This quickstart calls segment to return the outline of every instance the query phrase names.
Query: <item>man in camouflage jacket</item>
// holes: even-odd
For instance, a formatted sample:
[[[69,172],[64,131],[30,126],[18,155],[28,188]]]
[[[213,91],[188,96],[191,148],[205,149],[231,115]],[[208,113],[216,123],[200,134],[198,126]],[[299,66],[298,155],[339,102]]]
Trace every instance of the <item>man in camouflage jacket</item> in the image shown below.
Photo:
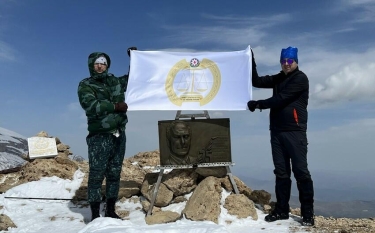
[[[118,196],[121,169],[125,153],[126,143],[125,127],[128,120],[126,113],[128,107],[125,101],[124,92],[126,91],[128,80],[128,74],[118,78],[107,72],[111,64],[110,58],[107,54],[100,52],[95,52],[89,55],[88,62],[89,70],[91,76],[82,80],[79,84],[78,89],[78,94],[80,105],[85,111],[87,118],[88,129],[89,133],[86,139],[88,147],[89,168],[88,191],[88,199],[92,213],[92,220],[100,216],[101,190],[103,180],[106,178],[106,199],[107,203],[106,208],[105,217],[120,218],[115,212],[115,206]]]

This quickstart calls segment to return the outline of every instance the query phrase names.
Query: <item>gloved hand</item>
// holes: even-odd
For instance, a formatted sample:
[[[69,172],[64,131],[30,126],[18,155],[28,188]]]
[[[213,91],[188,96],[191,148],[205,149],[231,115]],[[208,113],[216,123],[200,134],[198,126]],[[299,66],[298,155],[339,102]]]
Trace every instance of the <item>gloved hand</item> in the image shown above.
[[[118,112],[127,112],[128,106],[125,102],[118,102],[120,103],[116,103],[115,106],[115,111]]]
[[[252,100],[248,102],[247,105],[250,111],[252,112],[256,111],[255,110],[258,106],[258,101],[257,101]]]
[[[127,53],[130,58],[130,51],[133,50],[137,50],[137,47],[130,47],[127,49]]]

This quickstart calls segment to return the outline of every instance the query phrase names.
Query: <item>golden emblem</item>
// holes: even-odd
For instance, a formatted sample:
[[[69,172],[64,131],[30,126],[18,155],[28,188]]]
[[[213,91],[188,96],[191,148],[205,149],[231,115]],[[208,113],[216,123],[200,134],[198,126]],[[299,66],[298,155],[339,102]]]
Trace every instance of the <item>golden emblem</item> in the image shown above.
[[[183,59],[175,64],[171,69],[168,74],[165,85],[165,90],[170,101],[177,106],[181,106],[183,102],[199,102],[201,107],[202,106],[210,102],[217,94],[220,88],[221,82],[221,74],[217,65],[212,61],[205,58],[201,61],[196,58],[191,58],[190,63]]]

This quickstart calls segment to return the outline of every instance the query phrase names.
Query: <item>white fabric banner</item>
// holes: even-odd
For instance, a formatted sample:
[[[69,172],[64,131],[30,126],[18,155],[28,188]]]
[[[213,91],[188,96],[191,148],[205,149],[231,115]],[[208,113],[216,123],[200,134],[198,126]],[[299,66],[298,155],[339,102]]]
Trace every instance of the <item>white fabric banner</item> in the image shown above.
[[[177,52],[155,51],[145,51],[131,50],[130,75],[126,95],[126,101],[129,111],[136,110],[246,110],[248,101],[252,99],[251,66],[251,54],[250,45],[244,50],[240,51],[222,52]]]

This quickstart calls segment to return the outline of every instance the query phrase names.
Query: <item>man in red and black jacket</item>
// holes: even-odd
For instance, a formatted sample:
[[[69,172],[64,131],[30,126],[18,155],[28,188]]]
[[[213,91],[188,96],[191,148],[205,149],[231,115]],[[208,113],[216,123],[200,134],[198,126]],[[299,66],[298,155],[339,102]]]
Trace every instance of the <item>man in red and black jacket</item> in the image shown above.
[[[273,88],[273,94],[271,98],[256,101],[252,100],[248,102],[248,108],[252,113],[256,109],[270,109],[270,124],[272,155],[275,169],[276,183],[275,188],[277,203],[274,210],[270,214],[265,217],[265,221],[271,222],[289,218],[289,202],[291,190],[291,170],[296,178],[299,194],[299,198],[301,205],[302,225],[309,226],[314,225],[314,212],[313,208],[314,196],[313,182],[308,168],[307,159],[307,138],[306,133],[308,116],[307,109],[309,94],[309,82],[307,77],[303,72],[298,69],[298,49],[294,47],[289,47],[281,50],[280,62],[282,71],[276,75],[258,76],[254,55],[252,53],[252,86],[259,88]]]

